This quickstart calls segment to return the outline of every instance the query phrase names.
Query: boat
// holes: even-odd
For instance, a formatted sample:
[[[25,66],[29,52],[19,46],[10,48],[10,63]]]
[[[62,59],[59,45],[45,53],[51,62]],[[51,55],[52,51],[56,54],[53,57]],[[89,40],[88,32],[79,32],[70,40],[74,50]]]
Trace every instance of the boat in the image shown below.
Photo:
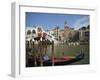
[[[70,64],[81,60],[84,59],[84,53],[79,53],[78,55],[74,56],[64,56],[66,55],[59,57],[55,57],[53,58],[54,64],[54,66],[69,65]],[[35,67],[41,66],[40,63],[40,62],[37,58],[37,65],[35,66],[34,63],[34,58],[31,58],[29,61],[29,65],[25,66],[28,67]],[[52,58],[48,59],[50,60],[43,60],[43,66],[52,66]]]
[[[76,56],[62,56],[58,58],[59,57],[54,57],[54,66],[68,65],[69,64],[82,60],[84,58],[84,54],[82,53],[81,53]],[[51,59],[47,61],[45,61],[43,62],[43,66],[52,66],[52,60]]]

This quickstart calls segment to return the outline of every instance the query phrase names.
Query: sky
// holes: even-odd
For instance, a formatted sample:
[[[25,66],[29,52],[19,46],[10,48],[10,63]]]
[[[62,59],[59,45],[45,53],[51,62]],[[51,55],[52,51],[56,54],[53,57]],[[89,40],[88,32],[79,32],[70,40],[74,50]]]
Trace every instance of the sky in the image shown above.
[[[81,28],[81,27],[89,25],[89,18],[90,20],[89,15],[85,15],[73,14],[65,14],[51,13],[39,13],[29,12],[24,13],[27,15],[25,15],[26,19],[26,27],[31,27],[35,25],[39,25],[43,27],[45,31],[46,30],[50,30],[53,29],[57,26],[58,26],[62,29],[64,28],[64,24],[66,20],[68,26],[72,28],[77,29]]]

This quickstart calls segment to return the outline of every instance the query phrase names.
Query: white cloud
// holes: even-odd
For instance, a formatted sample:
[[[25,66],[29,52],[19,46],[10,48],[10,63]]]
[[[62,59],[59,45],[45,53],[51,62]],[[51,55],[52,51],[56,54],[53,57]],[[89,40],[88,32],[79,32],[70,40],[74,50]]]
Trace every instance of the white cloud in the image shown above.
[[[79,19],[76,21],[75,22],[73,26],[73,28],[74,26],[76,30],[84,26],[90,25],[89,24],[89,17],[86,17]]]

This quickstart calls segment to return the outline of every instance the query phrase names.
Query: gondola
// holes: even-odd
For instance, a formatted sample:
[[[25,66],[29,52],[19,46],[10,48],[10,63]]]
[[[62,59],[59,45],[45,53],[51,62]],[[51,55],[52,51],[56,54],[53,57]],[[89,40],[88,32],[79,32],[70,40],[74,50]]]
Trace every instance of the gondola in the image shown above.
[[[70,64],[81,60],[84,59],[84,53],[79,53],[78,55],[74,56],[64,56],[66,55],[59,57],[55,57],[53,58],[54,64],[54,66],[69,65]],[[28,67],[37,67],[41,66],[40,63],[40,62],[37,58],[37,65],[34,65],[34,58],[31,58],[29,61],[29,65],[25,66]],[[50,60],[43,60],[43,66],[52,66],[52,58],[48,59]]]
[[[84,53],[81,53],[76,56],[64,56],[57,58],[58,57],[54,57],[54,66],[68,65],[69,64],[82,60],[84,57]],[[51,59],[47,61],[45,61],[43,62],[43,66],[52,66],[52,60]]]

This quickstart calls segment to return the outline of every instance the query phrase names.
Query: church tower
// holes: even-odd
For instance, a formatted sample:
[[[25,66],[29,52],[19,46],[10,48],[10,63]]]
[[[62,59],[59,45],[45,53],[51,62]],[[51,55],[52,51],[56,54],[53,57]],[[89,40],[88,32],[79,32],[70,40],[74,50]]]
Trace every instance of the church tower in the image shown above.
[[[67,23],[67,21],[65,21],[64,26],[65,29],[68,28]]]

